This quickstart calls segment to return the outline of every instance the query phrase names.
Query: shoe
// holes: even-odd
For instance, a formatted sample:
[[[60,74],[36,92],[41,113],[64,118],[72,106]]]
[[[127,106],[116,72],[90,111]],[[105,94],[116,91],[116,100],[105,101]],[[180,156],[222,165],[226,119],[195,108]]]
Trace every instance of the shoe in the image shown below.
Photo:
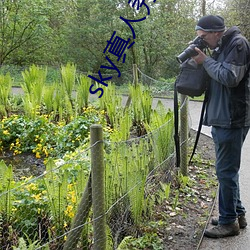
[[[238,216],[238,221],[240,229],[244,229],[247,225],[247,223],[246,219],[245,214],[241,214],[243,215]],[[211,220],[211,224],[216,226],[217,224],[218,226],[218,219],[216,218],[212,218]]]
[[[218,224],[218,225],[211,228],[205,230],[204,235],[210,238],[221,238],[230,236],[234,236],[239,235],[240,231],[238,230],[240,230],[238,222],[235,222],[231,224],[222,225],[224,224]]]

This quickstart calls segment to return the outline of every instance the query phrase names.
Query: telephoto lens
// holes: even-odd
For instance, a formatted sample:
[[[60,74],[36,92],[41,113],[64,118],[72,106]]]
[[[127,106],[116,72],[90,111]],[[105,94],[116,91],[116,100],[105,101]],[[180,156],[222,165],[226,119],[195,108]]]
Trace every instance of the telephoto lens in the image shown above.
[[[202,50],[206,48],[207,48],[207,44],[201,37],[197,36],[183,52],[176,57],[178,62],[181,63],[182,63],[188,59],[198,54],[195,50],[195,47],[200,48],[198,49]]]

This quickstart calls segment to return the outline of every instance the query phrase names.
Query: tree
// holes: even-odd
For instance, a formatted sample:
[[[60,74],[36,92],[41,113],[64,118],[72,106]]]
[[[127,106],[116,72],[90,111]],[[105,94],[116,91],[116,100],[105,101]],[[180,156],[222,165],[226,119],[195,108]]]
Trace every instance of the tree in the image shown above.
[[[0,1],[0,34],[1,32],[0,41],[1,45],[0,52],[0,66],[15,53],[27,43],[31,41],[35,41],[44,31],[44,23],[46,19],[46,7],[43,6],[43,1],[36,0],[31,1],[27,0],[9,0],[5,1]],[[33,47],[29,47],[26,51],[27,54],[31,53],[38,48],[42,46],[40,38],[37,43],[33,43]]]
[[[225,19],[226,24],[228,27],[233,26],[239,26],[239,27],[244,35],[249,39],[250,39],[250,2],[247,0],[224,0],[223,9],[221,13]]]

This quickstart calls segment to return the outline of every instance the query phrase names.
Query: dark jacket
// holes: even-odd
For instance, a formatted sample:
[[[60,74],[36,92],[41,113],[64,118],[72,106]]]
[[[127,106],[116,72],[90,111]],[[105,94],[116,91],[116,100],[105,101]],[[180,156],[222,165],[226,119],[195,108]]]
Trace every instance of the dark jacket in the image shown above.
[[[225,32],[218,50],[214,50],[212,57],[207,57],[203,64],[205,69],[211,78],[208,95],[208,100],[205,117],[204,118],[204,125],[213,126],[217,126],[225,128],[236,128],[250,126],[250,77],[249,73],[250,57],[250,46],[247,40],[240,34],[240,30],[236,27],[233,27]]]

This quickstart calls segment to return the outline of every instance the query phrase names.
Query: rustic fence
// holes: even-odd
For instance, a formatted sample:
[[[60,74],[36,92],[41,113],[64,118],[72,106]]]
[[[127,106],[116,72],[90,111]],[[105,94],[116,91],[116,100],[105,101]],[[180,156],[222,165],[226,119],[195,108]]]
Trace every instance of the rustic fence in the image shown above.
[[[0,249],[89,249],[100,250],[118,249],[122,241],[131,234],[135,234],[136,228],[146,214],[149,218],[153,213],[153,201],[160,198],[156,194],[160,189],[161,183],[169,183],[175,166],[175,156],[173,136],[173,119],[170,119],[167,123],[155,130],[141,137],[119,142],[110,142],[103,138],[102,126],[94,124],[91,128],[91,146],[80,153],[84,159],[75,162],[76,170],[71,170],[66,162],[57,162],[49,161],[43,174],[39,176],[25,179],[18,188],[12,189],[13,176],[10,169],[1,162],[1,171],[0,176],[6,176],[1,183],[1,190],[6,190],[0,193],[0,206],[2,211],[6,211],[6,214],[1,214],[0,221],[1,234],[0,239]],[[183,174],[187,174],[188,106],[188,99],[181,95],[180,108],[181,170]],[[22,221],[17,220],[16,216],[23,217]],[[15,217],[10,216],[15,209]],[[16,245],[20,248],[12,248]],[[91,159],[90,164],[87,159]]]

